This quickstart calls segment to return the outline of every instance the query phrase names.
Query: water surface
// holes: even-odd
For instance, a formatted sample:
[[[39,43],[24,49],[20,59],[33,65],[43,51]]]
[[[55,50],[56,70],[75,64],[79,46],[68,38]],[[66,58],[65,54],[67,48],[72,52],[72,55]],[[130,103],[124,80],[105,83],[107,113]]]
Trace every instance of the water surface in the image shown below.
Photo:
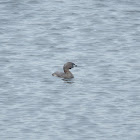
[[[0,91],[0,139],[7,140],[74,140],[140,140],[140,74],[140,45],[139,41],[140,35],[140,4],[139,0],[128,1],[116,0],[112,1],[92,0],[82,1],[66,0],[54,0],[50,1],[44,0],[40,1],[26,0],[15,1],[9,0],[1,0],[0,3]],[[75,78],[67,81],[51,76],[53,72],[59,70],[61,71],[64,63],[71,61],[79,66],[71,70]]]

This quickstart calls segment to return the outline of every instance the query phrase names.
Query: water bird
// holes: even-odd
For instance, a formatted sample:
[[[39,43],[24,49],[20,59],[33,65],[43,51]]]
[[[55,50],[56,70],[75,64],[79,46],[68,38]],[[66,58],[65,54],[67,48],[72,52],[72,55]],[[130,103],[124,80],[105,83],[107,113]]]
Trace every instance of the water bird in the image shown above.
[[[54,76],[62,78],[71,79],[69,78],[74,78],[73,74],[68,70],[71,69],[75,67],[77,67],[77,65],[72,62],[68,62],[64,64],[63,68],[64,72],[59,72],[57,71],[52,74],[52,76]]]

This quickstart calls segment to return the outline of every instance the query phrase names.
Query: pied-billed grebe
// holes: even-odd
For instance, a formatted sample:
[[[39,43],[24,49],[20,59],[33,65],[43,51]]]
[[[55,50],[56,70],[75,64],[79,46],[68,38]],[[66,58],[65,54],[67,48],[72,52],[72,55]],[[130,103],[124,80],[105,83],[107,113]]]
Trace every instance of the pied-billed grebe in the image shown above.
[[[74,67],[77,67],[77,65],[75,65],[75,64],[71,62],[67,62],[66,65],[65,63],[63,67],[64,73],[62,72],[56,72],[52,74],[54,76],[64,78],[71,79],[69,78],[74,78],[73,74],[68,70]]]

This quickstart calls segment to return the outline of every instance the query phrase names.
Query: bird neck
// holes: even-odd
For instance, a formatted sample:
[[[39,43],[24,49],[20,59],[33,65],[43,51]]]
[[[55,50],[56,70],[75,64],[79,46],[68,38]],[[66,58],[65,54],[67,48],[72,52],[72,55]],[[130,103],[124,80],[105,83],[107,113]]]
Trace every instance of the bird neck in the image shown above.
[[[70,73],[69,69],[64,69],[65,74],[66,73]]]

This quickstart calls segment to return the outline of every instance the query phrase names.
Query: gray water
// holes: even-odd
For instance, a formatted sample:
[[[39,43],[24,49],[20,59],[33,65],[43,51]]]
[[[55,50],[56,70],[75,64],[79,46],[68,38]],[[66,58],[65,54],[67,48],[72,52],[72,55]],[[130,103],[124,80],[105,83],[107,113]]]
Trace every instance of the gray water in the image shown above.
[[[138,0],[84,0],[17,0],[0,0],[0,140],[140,140],[140,41],[140,1]],[[52,73],[59,70],[62,71],[63,64],[69,61],[73,62],[79,66],[71,70],[75,77],[74,79],[66,80],[51,76]]]

